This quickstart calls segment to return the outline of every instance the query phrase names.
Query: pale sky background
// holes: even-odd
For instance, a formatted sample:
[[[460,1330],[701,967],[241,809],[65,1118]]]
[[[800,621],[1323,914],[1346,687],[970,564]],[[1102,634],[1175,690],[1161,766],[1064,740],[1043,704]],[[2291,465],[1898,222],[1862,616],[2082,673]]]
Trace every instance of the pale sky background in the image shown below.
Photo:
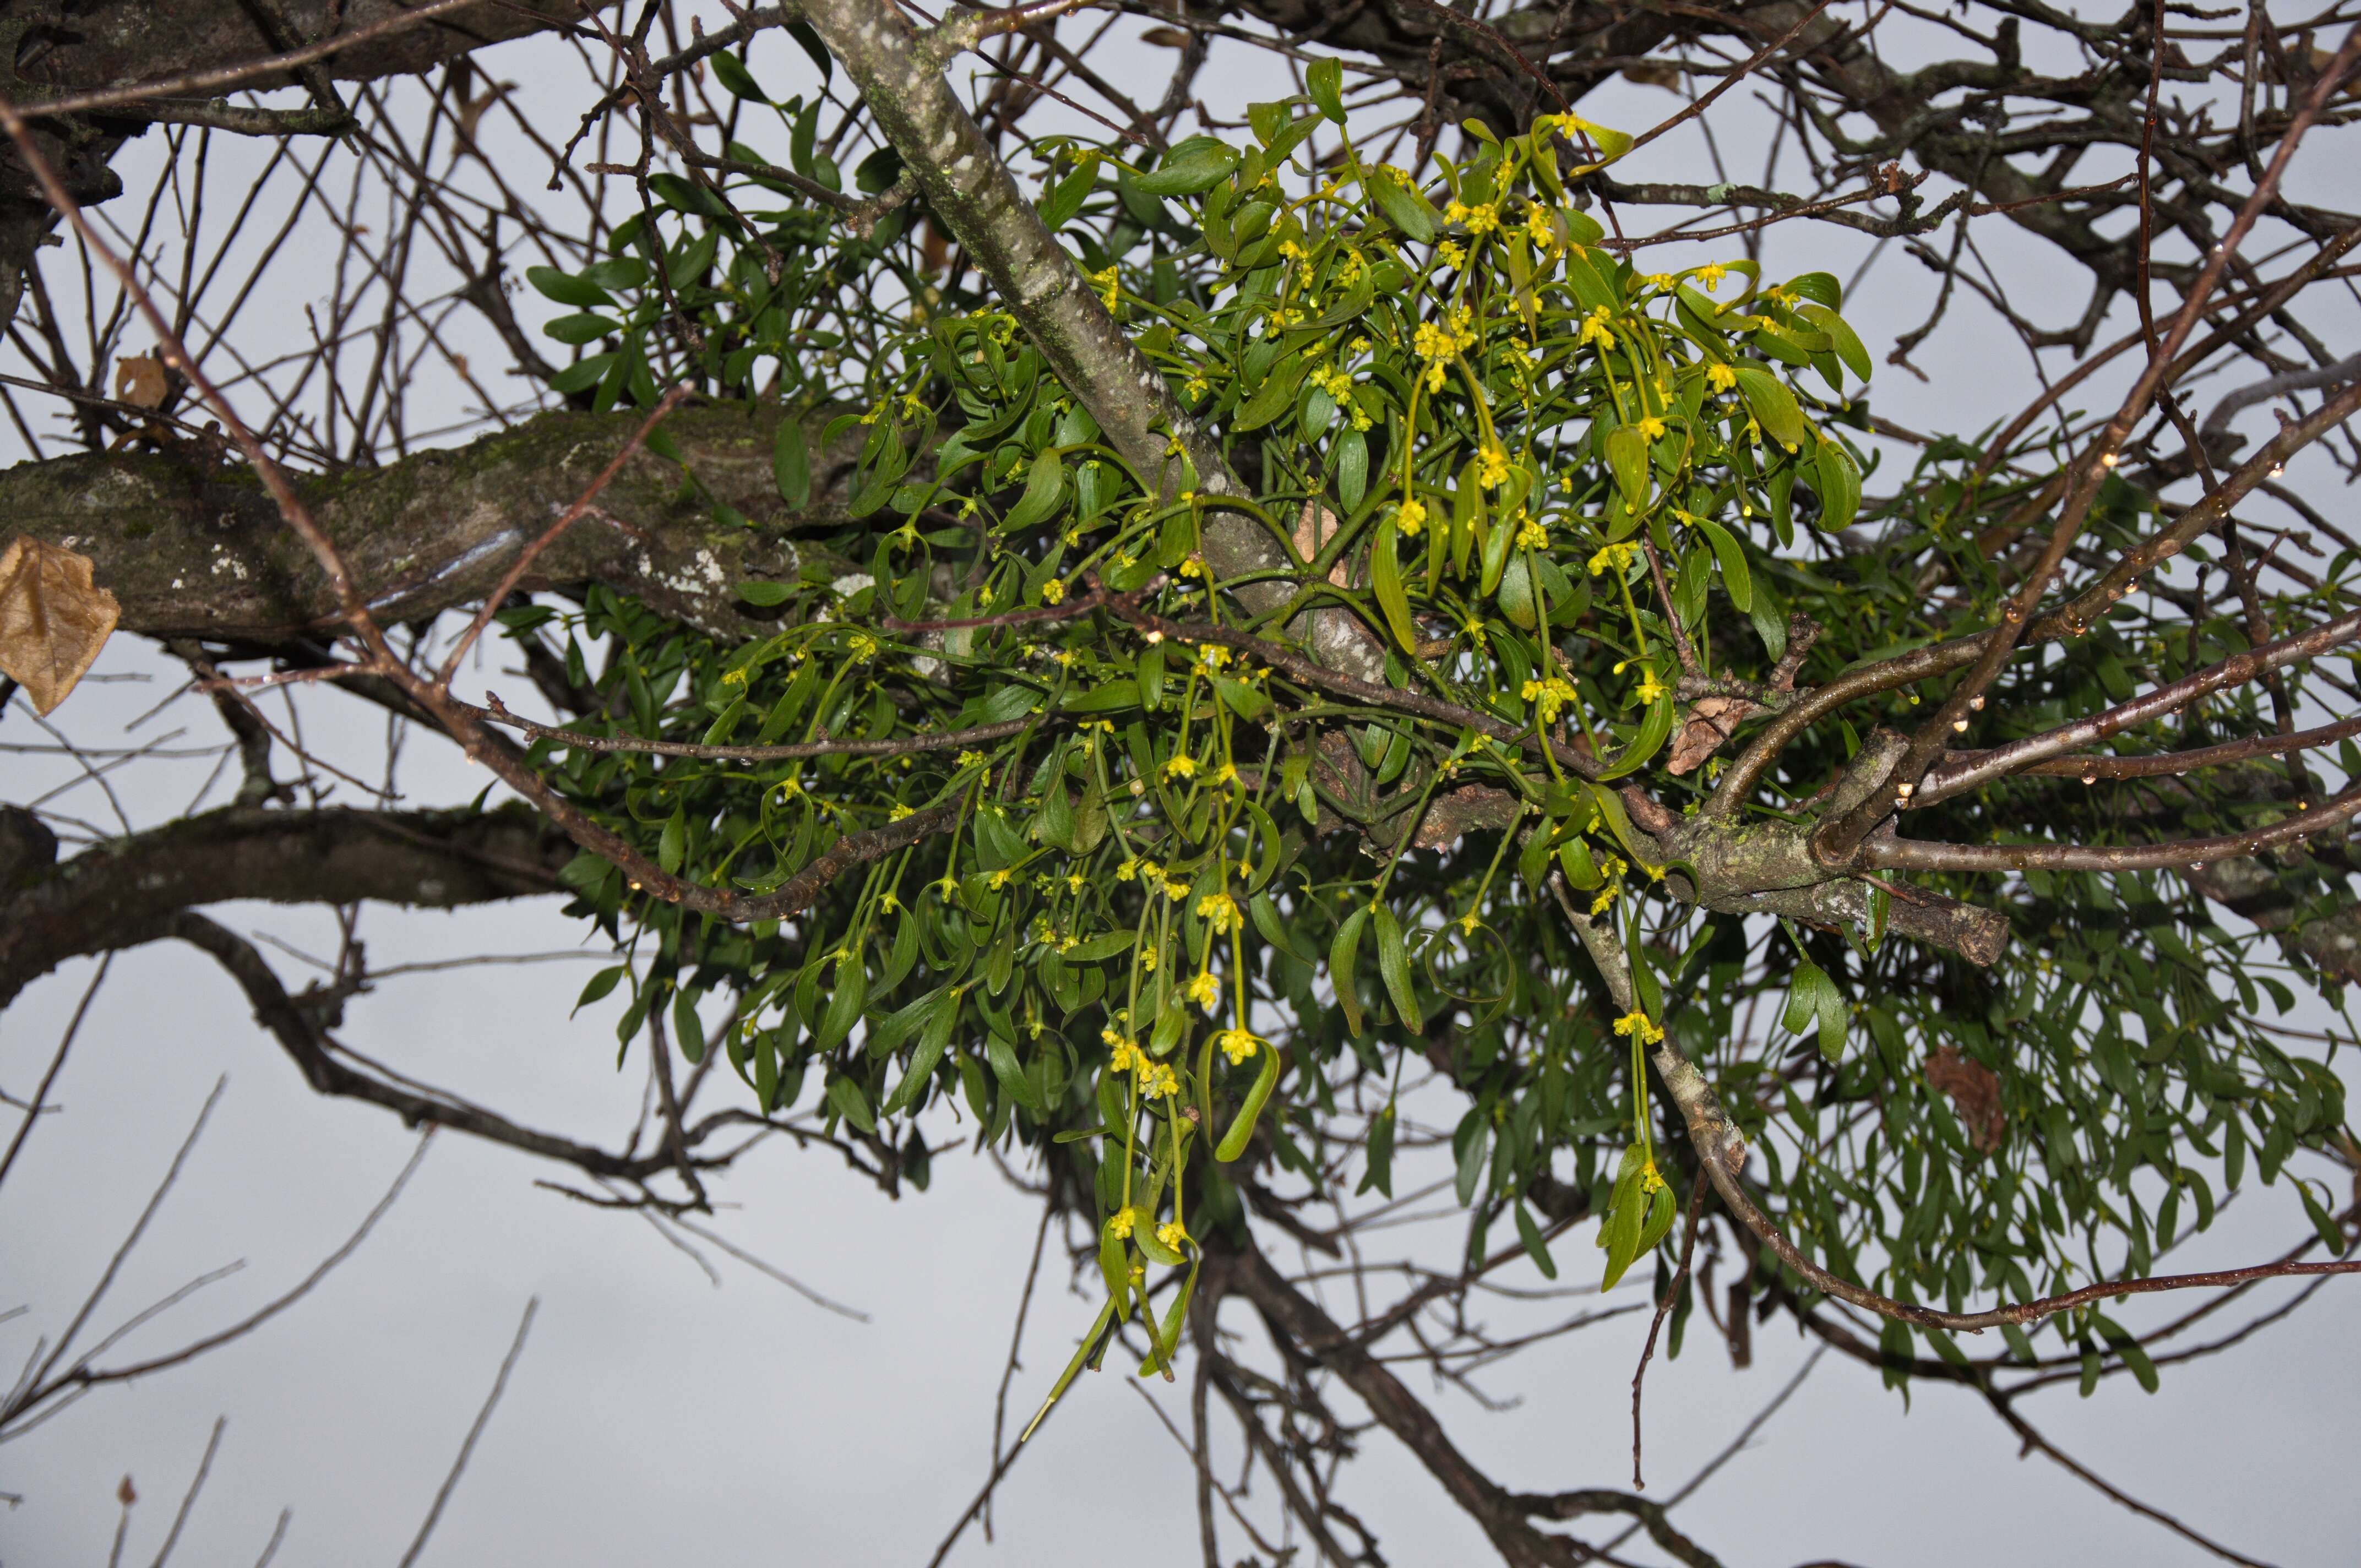
[[[591,1211],[532,1186],[567,1171],[445,1134],[378,1233],[308,1299],[247,1341],[135,1387],[104,1390],[0,1454],[0,1565],[104,1562],[126,1472],[140,1491],[123,1561],[153,1561],[217,1416],[227,1431],[171,1560],[191,1566],[254,1562],[283,1507],[294,1510],[278,1563],[395,1563],[409,1545],[531,1299],[542,1303],[530,1343],[422,1563],[923,1563],[985,1474],[993,1406],[1038,1210],[983,1161],[943,1154],[930,1191],[891,1201],[829,1156],[766,1148],[718,1187],[723,1234],[873,1321],[833,1316],[715,1251],[720,1288],[637,1218]],[[95,1319],[102,1331],[194,1276],[241,1257],[249,1266],[138,1332],[126,1353],[153,1354],[234,1320],[288,1288],[346,1235],[409,1156],[415,1139],[380,1110],[313,1097],[211,959],[170,943],[120,956],[0,1204],[0,1358],[22,1355],[71,1314],[143,1202],[218,1076],[229,1084],[183,1178]],[[1920,1385],[1907,1409],[1866,1369],[1832,1356],[1677,1520],[1731,1568],[1833,1559],[1866,1565],[2214,1561],[2033,1457],[1971,1395]],[[2156,1397],[2119,1376],[2086,1401],[2060,1387],[2024,1407],[2055,1442],[2130,1491],[2257,1558],[2293,1565],[2361,1562],[2359,1282],[2334,1282],[2289,1321],[2231,1354],[2169,1370]],[[542,1127],[615,1142],[638,1111],[642,1075],[613,1070],[612,1001],[566,1018],[590,960],[397,977],[350,1006],[342,1037],[362,1051]],[[951,1560],[1041,1565],[1198,1561],[1190,1466],[1147,1403],[1187,1429],[1187,1381],[1142,1385],[1111,1365],[1079,1384],[1002,1487],[996,1547],[971,1533]],[[1411,1376],[1465,1450],[1512,1489],[1629,1484],[1628,1383],[1646,1321],[1634,1314],[1523,1354],[1484,1381],[1519,1405],[1501,1414]],[[1736,1373],[1700,1313],[1683,1357],[1649,1375],[1650,1496],[1669,1493],[1782,1388],[1806,1349],[1779,1319],[1757,1331],[1754,1367]],[[1971,298],[1916,356],[1933,384],[1881,367],[1872,406],[1918,429],[1973,428],[2014,412],[2031,388],[2024,350]],[[1371,1431],[1344,1491],[1396,1565],[1486,1561],[1477,1530],[1386,1433]],[[444,915],[367,910],[372,964],[574,948],[583,935],[549,900]],[[182,725],[191,747],[220,738],[209,707],[186,698],[125,740],[124,727],[177,684],[177,667],[125,639],[56,719],[85,746],[138,745]],[[77,961],[37,984],[0,1019],[0,1088],[27,1095],[95,966]],[[1051,1248],[1009,1407],[1021,1426],[1094,1310]],[[2247,1193],[2175,1263],[2217,1266],[2275,1255],[2306,1229],[2286,1188]],[[478,57],[547,126],[568,127],[587,100],[567,50],[531,39]],[[1891,248],[1849,314],[1878,359],[1927,310],[1933,275]],[[2080,314],[2081,271],[1987,227],[1987,250],[2044,322]],[[324,757],[375,772],[383,726],[358,704],[303,696],[305,733]],[[111,776],[135,825],[177,815],[213,762],[146,760]],[[1770,276],[1821,266],[1850,278],[1866,241],[1796,223],[1770,230]],[[403,762],[410,804],[467,800],[482,785],[446,744],[413,739]],[[333,950],[324,912],[228,905],[214,917],[317,953]],[[1670,93],[1619,82],[1581,105],[1592,118],[1637,129],[1677,106]],[[63,759],[0,751],[0,799],[30,800],[72,775]],[[1266,60],[1231,54],[1203,82],[1238,102],[1284,93]],[[2352,190],[2347,129],[2308,147],[2300,177]],[[298,312],[277,303],[240,325],[249,356],[291,345]],[[757,71],[778,92],[809,79],[795,46],[774,34],[756,46]],[[1686,134],[1647,149],[1638,173],[1710,179]],[[278,265],[314,294],[323,241],[299,232]],[[1567,1280],[1596,1277],[1587,1227],[1556,1244]],[[2343,507],[2338,478],[2314,459],[2294,472],[2320,505]],[[86,784],[50,805],[111,826],[109,804]],[[42,741],[21,703],[0,718],[0,744]],[[1719,121],[1725,151],[1762,146],[1737,114]],[[1477,1308],[1503,1325],[1574,1303]],[[507,356],[465,315],[478,370]],[[131,221],[147,148],[122,161]],[[1160,83],[1168,56],[1143,49],[1138,79]],[[1461,1234],[1445,1220],[1426,1250],[1440,1257]],[[1663,1560],[1641,1537],[1621,1549],[1638,1562]],[[303,966],[270,951],[291,990]]]

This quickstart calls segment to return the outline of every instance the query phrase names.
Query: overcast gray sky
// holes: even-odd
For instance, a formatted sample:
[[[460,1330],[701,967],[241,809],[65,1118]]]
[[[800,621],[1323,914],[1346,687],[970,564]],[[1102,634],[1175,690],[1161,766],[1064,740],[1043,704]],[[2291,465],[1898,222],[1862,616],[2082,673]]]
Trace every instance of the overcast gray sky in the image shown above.
[[[152,1560],[217,1416],[227,1431],[173,1562],[251,1563],[291,1508],[280,1563],[394,1563],[409,1544],[531,1299],[542,1303],[529,1345],[423,1563],[922,1563],[985,1473],[993,1404],[1038,1210],[982,1160],[942,1157],[930,1191],[891,1202],[828,1154],[764,1149],[723,1184],[718,1231],[871,1321],[832,1315],[715,1251],[720,1287],[639,1219],[589,1210],[532,1185],[566,1172],[446,1135],[368,1244],[296,1308],[242,1343],[134,1387],[104,1390],[0,1453],[0,1561],[9,1568],[104,1560],[126,1472],[140,1492],[125,1561]],[[218,1077],[229,1085],[180,1183],[96,1317],[102,1330],[200,1273],[241,1257],[249,1266],[139,1332],[126,1348],[151,1354],[236,1319],[290,1286],[346,1236],[409,1157],[416,1140],[383,1112],[313,1096],[209,959],[163,944],[119,957],[0,1207],[0,1358],[62,1322],[105,1264]],[[1833,1356],[1680,1517],[1729,1565],[2213,1561],[2033,1457],[1971,1397],[1922,1386],[1907,1409],[1866,1370]],[[2343,1282],[2250,1345],[2168,1373],[2158,1396],[2112,1378],[2088,1401],[2059,1388],[2026,1406],[2045,1432],[2119,1485],[2258,1558],[2290,1564],[2358,1561],[2361,1287]],[[642,1078],[614,1069],[611,1003],[566,1019],[588,960],[398,977],[351,1007],[343,1036],[360,1050],[540,1126],[615,1140],[638,1113]],[[996,1547],[971,1535],[954,1562],[1101,1563],[1119,1540],[1143,1563],[1196,1559],[1190,1467],[1150,1406],[1186,1430],[1186,1385],[1145,1384],[1115,1368],[1082,1381],[1001,1490]],[[1427,1389],[1456,1441],[1507,1486],[1536,1490],[1628,1481],[1628,1384],[1646,1321],[1634,1314],[1524,1354],[1485,1383],[1517,1408],[1492,1414],[1453,1388]],[[1700,1317],[1684,1355],[1649,1378],[1649,1489],[1661,1497],[1717,1453],[1800,1365],[1806,1349],[1776,1321],[1758,1335],[1754,1366],[1737,1373]],[[2032,384],[2023,349],[1971,300],[1917,356],[1934,382],[1881,369],[1875,406],[1916,428],[1971,427],[2012,413]],[[1387,1436],[1373,1431],[1345,1493],[1398,1565],[1482,1560],[1481,1537]],[[373,964],[575,948],[583,936],[547,902],[447,915],[366,912]],[[126,741],[122,728],[171,688],[175,667],[126,641],[57,718],[85,745],[133,745],[185,724],[190,745],[218,738],[210,711],[185,699]],[[95,968],[78,961],[38,984],[0,1019],[0,1089],[26,1095]],[[1093,1311],[1051,1249],[1011,1406],[1021,1424]],[[2187,1254],[2190,1266],[2257,1261],[2305,1232],[2285,1190],[2248,1193]],[[1890,254],[1849,313],[1877,357],[1927,310],[1932,275]],[[583,107],[564,49],[540,39],[484,57],[561,126]],[[123,810],[142,826],[180,812],[212,763],[146,761],[116,775]],[[325,756],[374,772],[383,730],[353,705],[304,696],[306,732]],[[1772,274],[1823,265],[1849,278],[1866,244],[1800,223],[1772,231]],[[402,781],[413,803],[469,799],[483,782],[433,740],[411,742]],[[232,905],[215,917],[317,954],[335,941],[324,914]],[[1583,106],[1595,119],[1638,127],[1675,106],[1664,92],[1619,82]],[[2082,299],[2041,292],[2059,269],[2036,247],[2000,245],[2040,316],[2066,318]],[[62,759],[0,752],[0,798],[29,800],[72,773]],[[1232,60],[1208,78],[1240,102],[1285,91],[1264,60]],[[1654,168],[1696,177],[1698,144],[1677,135],[1648,150]],[[785,83],[805,68],[775,34],[756,54],[764,80]],[[252,356],[295,340],[289,310],[249,322]],[[2349,181],[2350,157],[2323,141],[2302,178]],[[52,804],[108,825],[109,804],[87,784]],[[1558,1244],[1569,1279],[1593,1276],[1587,1232]],[[0,743],[41,740],[21,704],[0,718]],[[487,334],[479,363],[506,363]]]

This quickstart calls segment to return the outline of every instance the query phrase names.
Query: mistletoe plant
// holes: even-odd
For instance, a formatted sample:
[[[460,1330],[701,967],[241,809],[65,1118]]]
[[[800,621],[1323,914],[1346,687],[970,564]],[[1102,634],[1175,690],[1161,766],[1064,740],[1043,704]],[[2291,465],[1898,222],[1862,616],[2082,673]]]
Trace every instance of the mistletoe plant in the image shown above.
[[[1151,1374],[1171,1367],[1208,1234],[1243,1223],[1238,1172],[1273,1164],[1313,1180],[1358,1143],[1364,1190],[1389,1194],[1406,1062],[1436,1068],[1461,1099],[1450,1142],[1474,1261],[1502,1217],[1544,1274],[1551,1226],[1597,1215],[1609,1285],[1670,1235],[1686,1180],[1730,1182],[1755,1154],[1784,1240],[1762,1266],[1804,1298],[1858,1277],[1882,1293],[1892,1365],[1978,1301],[2145,1273],[2255,1167],[2267,1180],[2344,1122],[2334,1073],[2283,1049],[2254,1015],[2271,966],[2146,862],[2090,860],[2156,831],[2237,833],[2311,806],[2260,762],[2145,787],[2138,762],[2163,741],[2120,707],[2140,685],[2197,680],[2250,645],[2246,629],[2123,591],[1993,686],[1986,740],[2002,750],[2081,722],[2116,750],[1972,790],[1888,779],[1945,640],[2002,621],[2016,585],[1992,537],[2060,493],[2059,458],[1940,439],[1865,510],[1868,357],[1826,272],[1767,282],[1752,260],[1645,271],[1578,190],[1629,138],[1567,115],[1505,137],[1471,120],[1466,156],[1418,179],[1355,148],[1331,60],[1296,100],[1256,105],[1243,146],[1200,136],[1144,164],[1071,138],[1044,141],[1038,216],[1155,383],[1161,451],[1115,438],[1009,301],[961,292],[928,218],[832,228],[809,200],[762,210],[730,198],[840,184],[801,102],[778,107],[793,170],[734,144],[721,183],[658,178],[596,265],[533,280],[578,311],[549,330],[598,349],[559,378],[602,406],[654,406],[668,381],[774,411],[780,502],[804,520],[799,576],[735,585],[762,635],[720,641],[595,587],[579,612],[507,611],[520,639],[552,631],[592,718],[533,748],[561,795],[682,886],[713,891],[702,910],[586,850],[566,881],[638,957],[592,981],[586,1001],[631,981],[623,1044],[654,1023],[701,1060],[710,995],[730,996],[720,1048],[768,1113],[814,1094],[828,1121],[923,1184],[933,1131],[966,1116],[979,1143],[1039,1146],[1097,1210],[1105,1304],[1064,1383],[1137,1314]],[[1814,836],[1879,798],[1974,851],[1911,885],[1813,851]],[[2179,522],[2112,475],[2089,499],[2091,548],[2131,553]],[[2219,678],[2184,717],[2210,736],[2268,729],[2256,688]],[[2138,1346],[2092,1303],[2051,1320],[2087,1373]],[[1865,665],[1898,669],[1815,728],[1803,696]],[[1789,727],[1725,773],[1721,747],[1763,717]],[[2281,660],[2279,697],[2301,701],[2311,648]],[[898,158],[862,165],[865,191],[898,189]],[[726,899],[766,900],[778,917],[718,918]],[[722,53],[731,91],[767,104],[747,68]],[[1770,1047],[1752,1025],[1766,1000],[1791,1043]]]

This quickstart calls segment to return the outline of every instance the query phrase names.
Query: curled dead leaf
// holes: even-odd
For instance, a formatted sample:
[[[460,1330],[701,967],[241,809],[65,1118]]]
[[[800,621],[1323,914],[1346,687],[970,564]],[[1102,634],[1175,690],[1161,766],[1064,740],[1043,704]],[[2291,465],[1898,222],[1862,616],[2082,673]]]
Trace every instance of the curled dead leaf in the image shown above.
[[[1979,1154],[1989,1154],[1999,1146],[2006,1131],[2006,1115],[2001,1104],[2000,1081],[1997,1075],[1979,1062],[1960,1056],[1952,1046],[1946,1044],[1927,1060],[1924,1071],[1928,1085],[1949,1096]]]
[[[1698,766],[1731,737],[1739,724],[1758,709],[1756,705],[1742,698],[1711,696],[1697,699],[1690,707],[1689,716],[1675,741],[1668,761],[1669,771],[1675,775],[1685,774]]]
[[[1640,84],[1655,86],[1676,92],[1682,90],[1682,72],[1679,67],[1672,64],[1653,61],[1639,61],[1624,67],[1620,73],[1625,79]]]
[[[118,357],[115,377],[116,396],[119,400],[142,409],[154,409],[160,406],[170,393],[170,382],[163,363],[152,355]]]
[[[126,1473],[123,1477],[116,1491],[117,1499],[124,1508],[128,1508],[137,1501],[137,1496],[131,1475]]]
[[[1299,554],[1308,562],[1315,558],[1328,540],[1336,532],[1340,525],[1334,514],[1324,508],[1307,502],[1302,509],[1291,540]],[[1344,562],[1340,560],[1330,569],[1329,581],[1338,587],[1350,587],[1350,578]]]
[[[120,618],[115,597],[93,583],[93,563],[88,556],[27,535],[18,535],[0,556],[0,673],[17,682],[44,717],[62,702],[91,666]]]
[[[1186,48],[1191,36],[1184,29],[1164,27],[1155,27],[1144,30],[1140,36],[1142,41],[1156,46],[1175,49]]]

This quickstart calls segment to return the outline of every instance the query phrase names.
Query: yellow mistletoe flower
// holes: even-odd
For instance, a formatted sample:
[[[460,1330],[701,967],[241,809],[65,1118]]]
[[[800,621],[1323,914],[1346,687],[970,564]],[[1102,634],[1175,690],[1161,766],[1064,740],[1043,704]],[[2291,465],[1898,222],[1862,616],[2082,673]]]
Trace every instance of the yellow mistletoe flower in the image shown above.
[[[1119,1073],[1131,1070],[1143,1059],[1137,1045],[1110,1029],[1103,1030],[1103,1038],[1109,1040],[1113,1047],[1109,1065],[1109,1071]]]
[[[1642,703],[1653,704],[1666,694],[1668,688],[1660,683],[1653,669],[1643,667],[1642,680],[1636,693]]]
[[[1610,570],[1620,573],[1627,571],[1638,554],[1637,545],[1630,542],[1607,544],[1590,557],[1587,565],[1590,576],[1598,576]]]
[[[1118,1211],[1107,1223],[1106,1231],[1108,1235],[1117,1239],[1125,1239],[1130,1237],[1134,1230],[1136,1220],[1136,1210],[1128,1206]]]
[[[1455,242],[1446,240],[1438,245],[1435,252],[1438,260],[1448,269],[1457,270],[1464,267],[1466,260],[1466,253],[1463,247]]]
[[[1499,210],[1496,204],[1487,203],[1471,208],[1463,209],[1463,220],[1471,235],[1479,235],[1495,230],[1499,225]]]
[[[1571,684],[1559,676],[1546,679],[1529,679],[1522,685],[1521,695],[1525,700],[1538,703],[1542,722],[1545,725],[1554,724],[1565,705],[1574,700],[1576,694]]]
[[[1477,455],[1477,477],[1479,485],[1486,489],[1497,488],[1507,477],[1509,467],[1506,451],[1496,442],[1481,446]]]
[[[1192,756],[1184,753],[1174,756],[1164,764],[1163,771],[1166,779],[1182,779],[1190,777],[1195,773],[1197,766],[1195,760]]]
[[[1726,269],[1719,263],[1707,265],[1694,273],[1697,280],[1709,292],[1716,291],[1726,276]]]
[[[1637,422],[1637,427],[1644,439],[1651,440],[1661,438],[1666,434],[1667,427],[1663,420],[1654,416],[1647,416]]]
[[[1595,898],[1588,914],[1594,917],[1603,913],[1610,905],[1620,891],[1617,887],[1611,885],[1602,889]]]
[[[1044,604],[1053,606],[1060,604],[1066,596],[1067,588],[1065,582],[1061,579],[1052,578],[1042,586],[1041,598]]]
[[[1257,1036],[1246,1030],[1234,1028],[1223,1031],[1215,1036],[1215,1043],[1233,1066],[1239,1064],[1254,1056],[1261,1043]]]
[[[1187,881],[1175,877],[1167,877],[1163,883],[1163,891],[1169,901],[1176,903],[1183,901],[1186,897],[1190,889]]]
[[[1615,336],[1606,324],[1609,313],[1605,307],[1596,307],[1584,322],[1578,336],[1578,342],[1583,345],[1596,344],[1603,349],[1612,349],[1616,343]]]
[[[1403,501],[1395,513],[1395,521],[1398,531],[1404,537],[1417,537],[1426,521],[1427,509],[1419,501],[1413,499]]]
[[[1718,393],[1730,391],[1735,385],[1737,379],[1733,369],[1729,366],[1715,362],[1707,367],[1706,376],[1709,389]]]
[[[1149,1100],[1176,1097],[1179,1091],[1178,1078],[1170,1065],[1157,1065],[1152,1069],[1143,1087],[1144,1097]]]
[[[1117,881],[1126,883],[1132,882],[1137,875],[1140,866],[1139,861],[1136,858],[1126,858],[1117,867],[1115,873]]]
[[[1100,272],[1090,275],[1090,280],[1098,291],[1104,308],[1111,313],[1116,309],[1119,298],[1119,290],[1116,266],[1111,265]]]
[[[900,821],[915,814],[913,808],[904,804],[896,803],[889,811],[889,821]]]
[[[1545,549],[1550,542],[1546,525],[1542,520],[1520,512],[1521,523],[1514,543],[1521,548],[1532,550]]]
[[[1221,990],[1220,981],[1208,970],[1202,970],[1184,986],[1184,995],[1210,1014],[1219,1004]]]
[[[1633,1012],[1620,1017],[1613,1027],[1618,1036],[1635,1037],[1642,1046],[1655,1044],[1664,1038],[1664,1031],[1642,1012]]]
[[[1191,1244],[1191,1240],[1180,1222],[1173,1221],[1159,1226],[1157,1232],[1158,1239],[1167,1247],[1177,1251],[1184,1245]]]
[[[1675,280],[1671,274],[1659,274],[1648,275],[1646,280],[1649,285],[1662,291],[1671,291],[1675,286]]]
[[[1226,935],[1241,927],[1242,921],[1237,904],[1225,891],[1206,895],[1199,899],[1195,908],[1196,915],[1209,923],[1216,935]]]
[[[1528,207],[1526,218],[1526,229],[1532,244],[1544,250],[1554,248],[1558,243],[1558,236],[1544,209],[1537,205]]]

